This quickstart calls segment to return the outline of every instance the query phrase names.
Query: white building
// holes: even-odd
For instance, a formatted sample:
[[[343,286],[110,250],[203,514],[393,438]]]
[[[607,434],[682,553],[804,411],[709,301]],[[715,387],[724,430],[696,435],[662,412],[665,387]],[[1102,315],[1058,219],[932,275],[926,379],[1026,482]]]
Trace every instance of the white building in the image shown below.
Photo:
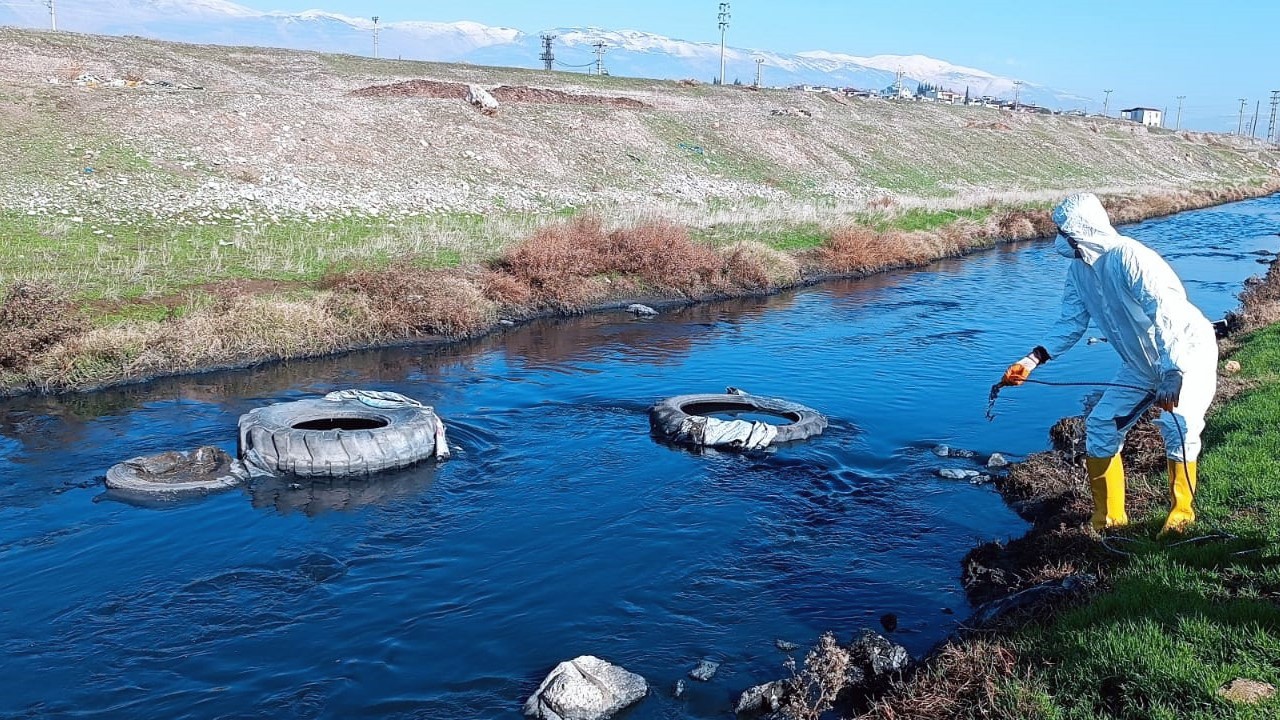
[[[1121,111],[1121,117],[1136,122],[1149,126],[1162,127],[1162,113],[1159,109],[1136,107],[1136,108],[1126,109]]]

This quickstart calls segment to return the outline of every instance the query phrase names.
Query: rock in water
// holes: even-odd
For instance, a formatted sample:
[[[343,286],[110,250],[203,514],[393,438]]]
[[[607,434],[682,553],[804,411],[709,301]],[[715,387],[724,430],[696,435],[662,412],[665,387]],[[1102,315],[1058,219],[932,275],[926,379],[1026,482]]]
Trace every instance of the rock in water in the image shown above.
[[[1009,462],[1001,453],[993,453],[989,458],[986,465],[991,468],[1000,468],[1008,466]]]
[[[710,680],[716,673],[719,667],[719,663],[706,659],[702,659],[696,667],[690,670],[688,674],[692,679],[705,682]]]
[[[981,473],[975,470],[969,469],[948,468],[938,469],[938,475],[943,478],[961,480],[969,479],[978,477]]]
[[[604,720],[643,698],[649,692],[645,678],[593,656],[585,655],[557,665],[524,704],[524,715],[545,720]]]
[[[755,686],[743,692],[735,708],[735,713],[740,716],[748,716],[762,714],[768,712],[776,712],[780,706],[786,689],[786,682],[779,680]]]
[[[636,303],[628,306],[627,311],[639,317],[653,317],[659,315],[659,312],[653,308],[646,305]]]
[[[783,652],[792,652],[798,649],[798,644],[780,638],[775,640],[775,645],[777,649]]]

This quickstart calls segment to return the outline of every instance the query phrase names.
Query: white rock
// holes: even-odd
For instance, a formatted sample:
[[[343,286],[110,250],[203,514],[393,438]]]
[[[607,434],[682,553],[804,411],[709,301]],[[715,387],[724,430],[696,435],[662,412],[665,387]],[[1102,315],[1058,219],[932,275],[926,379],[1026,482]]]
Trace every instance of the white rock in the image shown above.
[[[644,678],[594,656],[584,655],[556,666],[524,705],[524,715],[545,720],[604,720],[643,698],[649,690]]]
[[[629,305],[626,310],[631,313],[641,317],[651,317],[656,316],[660,313],[653,308],[639,303]]]
[[[1008,466],[1010,463],[1001,453],[993,453],[989,458],[987,462],[987,467],[994,468],[999,468]]]
[[[698,681],[707,682],[715,675],[720,663],[706,659],[702,659],[697,666],[688,672],[689,677]]]
[[[965,480],[979,477],[982,474],[977,471],[970,469],[948,468],[943,468],[938,470],[938,475],[943,478],[961,480]]]

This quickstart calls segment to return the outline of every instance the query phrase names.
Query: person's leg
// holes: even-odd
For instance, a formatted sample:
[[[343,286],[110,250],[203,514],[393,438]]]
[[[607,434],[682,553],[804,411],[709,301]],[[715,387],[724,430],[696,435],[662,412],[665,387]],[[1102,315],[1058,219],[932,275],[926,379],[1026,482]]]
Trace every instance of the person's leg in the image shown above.
[[[1163,412],[1156,422],[1164,438],[1170,482],[1170,498],[1171,510],[1160,533],[1180,532],[1195,521],[1193,502],[1197,483],[1197,462],[1201,447],[1200,437],[1205,425],[1204,417],[1216,391],[1217,349],[1215,344],[1203,345],[1193,357],[1180,359],[1184,370],[1183,386],[1178,404],[1172,412]]]
[[[1125,505],[1125,476],[1120,454],[1126,433],[1141,417],[1147,406],[1145,401],[1152,396],[1150,392],[1124,387],[1108,387],[1099,401],[1085,419],[1086,439],[1086,463],[1094,505],[1091,523],[1096,531],[1126,526],[1128,521]],[[1123,368],[1113,382],[1117,384],[1144,387],[1150,382]]]

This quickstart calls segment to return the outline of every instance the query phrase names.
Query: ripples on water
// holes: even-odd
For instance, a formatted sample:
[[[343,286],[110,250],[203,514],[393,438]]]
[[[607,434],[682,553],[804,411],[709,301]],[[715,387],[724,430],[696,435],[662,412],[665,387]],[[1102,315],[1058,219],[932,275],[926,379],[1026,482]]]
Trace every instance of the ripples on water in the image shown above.
[[[7,672],[0,676],[0,714],[164,717],[510,717],[552,664],[582,653],[598,654],[645,675],[656,688],[630,719],[724,717],[737,690],[784,674],[774,638],[806,644],[827,628],[847,636],[889,611],[902,619],[895,638],[920,653],[968,611],[958,584],[959,558],[976,540],[1020,534],[1023,526],[989,489],[936,478],[941,461],[929,451],[935,443],[1020,455],[1044,448],[1050,423],[1076,410],[1087,391],[1024,387],[1002,395],[994,424],[983,420],[987,390],[1008,363],[1036,343],[1056,314],[1065,263],[1047,244],[1027,244],[933,265],[928,272],[890,274],[767,298],[694,307],[642,321],[621,313],[539,323],[452,349],[383,351],[175,380],[84,396],[15,399],[0,406],[0,551],[7,579],[0,591],[0,647]],[[147,503],[103,492],[100,477],[111,464],[135,455],[212,444],[234,451],[236,418],[251,408],[343,387],[396,390],[435,405],[448,422],[455,459],[363,481],[259,482],[250,488],[178,502]],[[721,390],[728,384],[809,404],[832,418],[827,434],[812,442],[749,455],[692,452],[655,442],[649,435],[646,408],[660,396]],[[1241,281],[1279,248],[1280,200],[1272,198],[1158,220],[1125,229],[1170,256],[1196,302],[1215,318],[1233,306]],[[1047,380],[1105,379],[1116,365],[1107,345],[1083,346],[1040,371]],[[668,689],[704,656],[724,662],[716,678],[675,701]]]

